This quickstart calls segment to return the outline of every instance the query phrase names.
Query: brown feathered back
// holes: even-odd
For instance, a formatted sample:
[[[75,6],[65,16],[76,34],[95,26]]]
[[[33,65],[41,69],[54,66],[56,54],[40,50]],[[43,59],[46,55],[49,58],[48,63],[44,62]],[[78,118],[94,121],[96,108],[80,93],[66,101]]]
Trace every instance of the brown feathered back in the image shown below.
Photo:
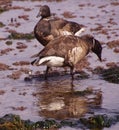
[[[70,72],[72,76],[72,80],[73,78],[73,70],[75,65],[81,60],[91,51],[92,51],[99,57],[100,61],[101,59],[102,48],[99,42],[95,39],[94,38],[87,35],[87,36],[78,37],[76,36],[71,35],[69,36],[61,36],[48,43],[39,53],[31,57],[38,57],[33,61],[30,63],[33,65],[47,65],[46,74],[45,73],[45,78],[47,78],[47,75],[49,68],[54,66],[57,67],[67,66],[70,67]]]
[[[41,14],[41,18],[35,26],[34,29],[34,34],[37,40],[44,46],[45,46],[51,41],[55,39],[56,37],[66,35],[75,35],[75,33],[82,29],[84,26],[77,23],[76,22],[68,21],[67,20],[55,17],[53,17],[50,15],[49,8],[45,5],[46,6],[41,6],[40,13],[38,14]],[[48,11],[43,11],[46,10]],[[47,13],[49,14],[46,14]]]

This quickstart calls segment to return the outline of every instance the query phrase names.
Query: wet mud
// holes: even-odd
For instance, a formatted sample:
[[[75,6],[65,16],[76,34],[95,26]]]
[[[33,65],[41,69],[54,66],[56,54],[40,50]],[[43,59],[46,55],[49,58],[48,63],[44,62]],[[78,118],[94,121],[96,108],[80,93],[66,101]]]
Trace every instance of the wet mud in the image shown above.
[[[13,0],[0,0],[0,42],[1,46],[0,51],[0,115],[0,129],[5,129],[9,130],[18,129],[26,129],[30,130],[37,129],[51,129],[63,130],[90,129],[109,130],[113,129],[115,130],[119,129],[119,93],[118,95],[119,87],[119,14],[118,16],[119,8],[119,0],[111,1],[103,1],[99,0],[95,1],[91,0],[87,1],[87,0],[82,1],[78,0],[74,1],[70,0],[30,0],[21,0],[17,1]],[[46,4],[50,6],[52,14],[58,17],[64,18],[68,20],[77,22],[85,26],[87,30],[82,34],[91,34],[98,40],[101,42],[103,48],[102,57],[102,62],[98,61],[97,57],[91,53],[83,60],[75,66],[74,79],[72,82],[69,70],[69,68],[52,68],[48,76],[48,80],[44,80],[45,66],[35,67],[30,64],[33,59],[30,57],[40,51],[43,47],[35,38],[33,32],[34,27],[39,20],[36,16],[39,10],[40,5],[43,5]]]

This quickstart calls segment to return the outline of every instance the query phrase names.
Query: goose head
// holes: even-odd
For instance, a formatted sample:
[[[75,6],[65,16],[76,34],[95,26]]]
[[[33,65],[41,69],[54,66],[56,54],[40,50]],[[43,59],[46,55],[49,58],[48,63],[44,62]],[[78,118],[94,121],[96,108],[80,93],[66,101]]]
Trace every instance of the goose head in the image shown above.
[[[100,61],[102,61],[101,55],[102,53],[102,47],[99,41],[93,38],[93,39],[92,43],[93,41],[92,52],[93,52],[97,55]]]
[[[100,61],[102,61],[101,55],[102,53],[102,47],[99,41],[94,38],[93,36],[89,35],[85,35],[81,37],[81,38],[87,42],[89,44],[90,48],[92,51],[93,52],[96,54]]]
[[[43,18],[46,18],[51,16],[50,10],[49,6],[45,5],[41,6],[38,14],[37,17],[41,17],[40,16]]]

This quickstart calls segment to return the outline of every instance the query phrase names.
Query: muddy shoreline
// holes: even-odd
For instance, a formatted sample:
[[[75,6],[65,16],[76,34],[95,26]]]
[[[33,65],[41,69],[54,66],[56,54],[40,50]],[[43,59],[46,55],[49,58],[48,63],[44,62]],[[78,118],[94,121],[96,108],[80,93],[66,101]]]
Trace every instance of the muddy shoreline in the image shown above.
[[[92,129],[93,127],[101,129],[107,130],[111,130],[113,126],[114,130],[119,128],[118,122],[119,116],[119,103],[118,99],[119,97],[118,93],[119,89],[119,51],[119,0],[111,1],[112,0],[106,1],[96,0],[98,1],[88,0],[81,1],[77,0],[76,1],[68,0],[58,0],[54,1],[50,0],[42,0],[44,1],[36,0],[21,0],[17,1],[13,0],[0,0],[0,42],[1,46],[0,51],[0,100],[0,128],[5,127],[4,124],[6,121],[5,115],[11,113],[12,115],[7,116],[7,119],[11,118],[12,120],[14,117],[18,124],[20,123],[21,128],[26,127],[26,125],[21,120],[27,121],[30,129],[34,128],[32,126],[38,124],[35,122],[41,121],[36,128],[41,129],[43,128],[45,123],[50,129],[60,129],[67,130],[68,128],[72,128],[72,130],[81,129],[86,125],[86,129]],[[38,20],[36,16],[39,10],[40,5],[43,5],[48,4],[52,11],[53,15],[64,18],[68,20],[78,22],[87,28],[86,33],[93,35],[98,40],[101,42],[103,49],[102,58],[102,62],[99,62],[97,58],[91,53],[82,61],[75,66],[75,79],[72,84],[68,69],[65,70],[61,68],[53,68],[50,73],[48,81],[43,80],[45,67],[34,67],[29,64],[33,59],[30,57],[39,51],[44,47],[34,38],[33,29]],[[91,124],[93,120],[96,123],[102,124],[101,128],[96,124]],[[32,76],[29,81],[29,71],[32,71]],[[12,124],[7,123],[8,126],[14,126]],[[76,121],[72,120],[73,117]],[[90,120],[89,116],[92,120]]]

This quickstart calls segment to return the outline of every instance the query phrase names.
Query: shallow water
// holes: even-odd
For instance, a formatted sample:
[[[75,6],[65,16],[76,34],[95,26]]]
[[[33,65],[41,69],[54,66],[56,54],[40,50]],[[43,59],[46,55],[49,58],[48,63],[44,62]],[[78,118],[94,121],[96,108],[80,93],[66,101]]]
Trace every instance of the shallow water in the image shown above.
[[[119,85],[117,84],[110,83],[104,80],[98,75],[93,75],[87,68],[86,72],[90,74],[89,78],[79,80],[81,79],[76,78],[72,84],[70,75],[50,77],[48,81],[34,79],[33,81],[29,82],[25,82],[24,79],[28,74],[21,73],[21,77],[15,80],[8,77],[10,75],[15,71],[20,70],[21,68],[33,70],[33,73],[38,70],[43,72],[45,69],[45,67],[33,67],[29,65],[17,66],[12,64],[21,61],[26,61],[30,62],[33,60],[29,57],[31,56],[39,51],[43,48],[36,39],[30,40],[17,40],[5,39],[9,34],[8,30],[14,30],[18,32],[27,33],[32,32],[34,27],[38,20],[36,17],[40,5],[48,4],[54,14],[54,12],[60,17],[64,17],[62,15],[65,11],[72,12],[75,17],[73,18],[66,18],[69,20],[75,21],[86,26],[88,30],[84,33],[89,33],[95,36],[95,38],[102,42],[104,42],[103,47],[103,62],[99,62],[94,54],[90,54],[87,58],[90,63],[90,67],[93,69],[99,66],[107,68],[107,63],[113,62],[119,66],[119,53],[115,53],[112,48],[110,50],[106,43],[113,40],[119,40],[119,0],[112,1],[110,0],[106,1],[96,0],[98,1],[88,0],[77,0],[73,1],[71,0],[67,0],[60,2],[36,1],[13,1],[10,10],[4,12],[0,14],[0,22],[2,22],[6,25],[0,29],[0,42],[1,46],[0,53],[0,63],[3,63],[9,65],[11,69],[9,70],[0,71],[0,116],[10,113],[18,114],[24,119],[29,119],[35,121],[37,121],[43,118],[52,118],[60,120],[63,119],[67,119],[78,118],[86,115],[90,113],[109,114],[114,114],[119,113]],[[88,95],[82,96],[76,93],[90,88],[93,93]],[[104,128],[104,130],[117,130],[119,127],[118,123],[110,128]],[[19,41],[27,46],[26,48],[18,49],[18,45]],[[14,49],[3,54],[1,54],[1,50],[6,50],[4,49],[10,48]],[[13,42],[10,46],[6,45],[6,41],[10,41],[9,40]],[[74,128],[61,128],[61,130],[74,130]],[[28,20],[18,17],[28,15]],[[95,29],[101,26],[99,25],[103,26],[99,30]],[[11,18],[13,18],[13,22],[11,22]],[[91,108],[88,107],[90,103]],[[20,26],[15,26],[18,24]]]

